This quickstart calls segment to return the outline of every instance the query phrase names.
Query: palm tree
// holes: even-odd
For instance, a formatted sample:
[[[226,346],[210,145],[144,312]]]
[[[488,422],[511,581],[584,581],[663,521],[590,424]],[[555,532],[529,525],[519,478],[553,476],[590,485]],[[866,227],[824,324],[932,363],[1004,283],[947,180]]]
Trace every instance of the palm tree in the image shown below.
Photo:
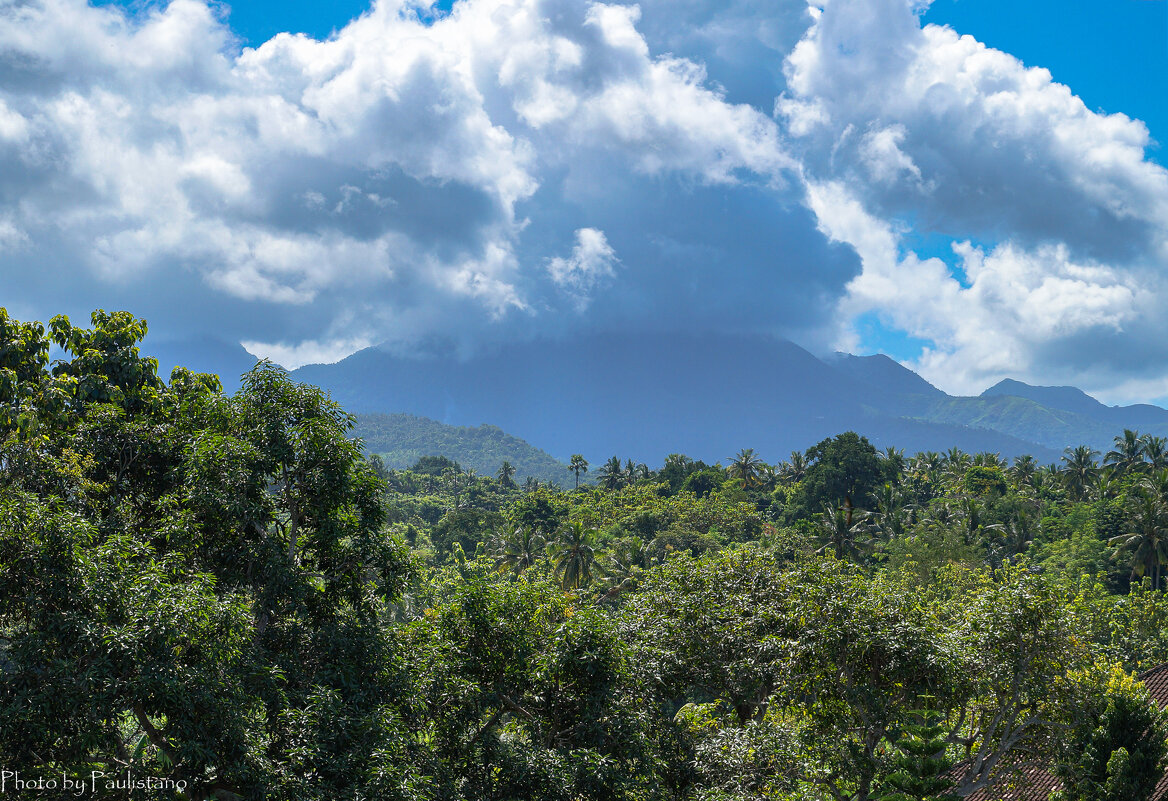
[[[526,569],[532,566],[545,554],[547,541],[545,537],[530,527],[518,527],[509,535],[504,538],[495,551],[495,567],[500,572],[511,571],[513,575],[518,576]]]
[[[910,521],[909,506],[905,505],[902,491],[892,484],[887,482],[871,494],[876,510],[870,514],[870,518],[874,524],[875,528],[884,539],[889,540],[896,538],[904,534]]]
[[[564,589],[575,589],[585,586],[591,582],[593,569],[599,571],[592,542],[595,529],[585,529],[580,521],[572,521],[561,532],[559,540],[553,545],[550,552],[554,560],[554,571],[561,580]]]
[[[1005,468],[1007,464],[1006,460],[1000,457],[999,453],[985,452],[981,452],[973,457],[973,464],[982,466],[991,467]]]
[[[758,480],[758,475],[764,463],[756,456],[753,449],[741,449],[731,463],[728,471],[731,477],[738,478],[744,488],[754,487]]]
[[[1009,472],[1014,479],[1016,486],[1030,485],[1037,468],[1037,464],[1033,456],[1029,454],[1025,454],[1014,458],[1014,465],[1010,468]]]
[[[1114,437],[1114,448],[1104,456],[1104,463],[1115,465],[1118,474],[1122,475],[1137,469],[1144,464],[1144,441],[1136,431],[1129,429],[1125,429],[1122,436]]]
[[[1145,435],[1142,439],[1144,456],[1153,471],[1157,471],[1168,468],[1168,438],[1149,435]]]
[[[606,591],[605,599],[613,599],[629,589],[635,588],[642,573],[654,563],[648,545],[632,540],[619,540],[611,548],[604,563],[605,568],[604,572],[603,585]]]
[[[1095,460],[1099,452],[1085,445],[1080,445],[1073,449],[1069,448],[1065,449],[1062,460],[1065,464],[1064,473],[1065,483],[1073,498],[1079,500],[1084,498],[1088,489],[1096,479],[1098,470]]]
[[[600,485],[607,489],[613,490],[619,488],[623,482],[623,469],[620,460],[617,456],[613,456],[598,470],[597,475]]]
[[[579,488],[580,474],[588,472],[589,464],[587,460],[580,454],[573,454],[570,459],[569,468],[574,474],[575,478],[575,488]]]
[[[849,557],[857,559],[861,556],[865,547],[870,544],[869,540],[863,537],[867,524],[868,513],[861,511],[853,517],[853,510],[840,507],[825,506],[819,522],[820,536],[823,546],[819,549],[819,553],[825,553],[829,548],[833,550],[837,558],[842,560]]]
[[[972,457],[968,454],[962,451],[957,447],[952,447],[944,455],[943,460],[945,467],[952,472],[963,474],[968,467],[972,465],[973,461]]]
[[[905,471],[907,467],[907,461],[904,455],[903,449],[899,449],[889,445],[884,451],[878,454],[889,466],[890,470],[895,482],[899,482],[901,476]]]
[[[781,477],[786,481],[790,483],[795,483],[801,481],[805,475],[808,466],[805,454],[798,451],[791,451],[790,462],[786,462],[781,466],[780,473]]]
[[[515,467],[508,461],[504,461],[498,471],[497,476],[500,483],[504,486],[514,486],[513,477],[516,471]]]
[[[1137,576],[1150,576],[1154,589],[1160,589],[1162,568],[1168,561],[1168,515],[1162,501],[1151,492],[1140,490],[1130,520],[1131,531],[1111,538],[1109,542],[1130,554],[1133,578]]]

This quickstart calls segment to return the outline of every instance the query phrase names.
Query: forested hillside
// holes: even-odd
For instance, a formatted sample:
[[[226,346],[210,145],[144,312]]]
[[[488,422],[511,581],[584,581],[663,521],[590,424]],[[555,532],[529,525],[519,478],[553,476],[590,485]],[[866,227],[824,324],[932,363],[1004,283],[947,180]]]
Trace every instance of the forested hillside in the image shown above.
[[[505,462],[512,466],[519,481],[532,477],[541,481],[570,486],[573,480],[567,466],[544,452],[494,426],[485,424],[476,427],[450,426],[426,418],[405,414],[359,414],[353,433],[362,440],[367,452],[379,455],[387,468],[408,468],[425,456],[444,456],[483,475],[496,475]]]
[[[117,799],[431,799],[587,801],[919,801],[984,791],[1003,799],[1014,782],[1047,770],[1063,785],[1065,801],[1147,801],[1166,766],[1168,718],[1134,674],[1168,661],[1168,441],[1130,429],[1117,431],[1107,452],[1069,447],[1055,465],[956,448],[909,454],[844,430],[769,464],[747,447],[710,463],[672,452],[653,464],[617,455],[599,463],[573,458],[571,486],[482,474],[436,456],[399,471],[360,451],[350,415],[318,389],[262,364],[228,397],[215,376],[178,369],[166,381],[139,348],[146,324],[126,313],[94,313],[90,329],[56,317],[47,328],[0,314],[0,766],[25,780],[70,782],[90,797]]]

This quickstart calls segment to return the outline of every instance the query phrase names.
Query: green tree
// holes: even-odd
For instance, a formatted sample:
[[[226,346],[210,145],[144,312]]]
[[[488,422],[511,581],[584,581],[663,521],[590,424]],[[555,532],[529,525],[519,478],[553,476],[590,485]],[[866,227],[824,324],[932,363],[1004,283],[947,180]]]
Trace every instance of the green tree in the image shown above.
[[[958,796],[947,793],[953,782],[946,776],[953,763],[946,755],[950,727],[946,723],[944,713],[927,707],[911,711],[911,721],[903,725],[901,735],[894,744],[894,771],[883,780],[888,789],[876,801],[958,801]],[[926,695],[921,699],[928,702],[933,699]]]
[[[1073,449],[1067,448],[1062,458],[1065,465],[1063,473],[1067,487],[1074,499],[1083,499],[1098,476],[1098,467],[1095,461],[1098,452],[1083,444]]]
[[[504,538],[497,548],[495,566],[501,572],[509,571],[516,577],[534,565],[546,555],[547,538],[529,527],[519,527]]]
[[[6,639],[0,682],[0,761],[10,768],[77,775],[132,770],[186,783],[188,797],[408,798],[421,778],[409,752],[407,680],[382,620],[407,575],[405,555],[383,532],[382,486],[347,433],[352,421],[318,389],[293,383],[283,371],[264,363],[248,374],[235,398],[221,396],[217,379],[177,369],[166,386],[136,348],[147,326],[124,313],[94,313],[92,329],[79,329],[60,316],[49,327],[64,355],[49,375],[39,355],[48,348],[25,327],[8,325],[0,354],[14,347],[28,351],[6,375],[18,399],[47,389],[65,392],[63,406],[27,407],[37,437],[24,437],[19,424],[3,431],[0,453],[0,618]]]
[[[1060,801],[1149,801],[1168,764],[1168,712],[1160,709],[1143,686],[1132,676],[1116,668],[1108,676],[1105,691],[1087,702],[1087,709],[1081,710],[1054,769],[1066,788],[1059,795]]]
[[[579,521],[572,521],[564,528],[551,550],[555,573],[561,580],[564,589],[575,589],[587,586],[592,580],[594,570],[599,570],[593,545],[595,531],[588,529]]]
[[[504,461],[497,472],[497,477],[501,485],[508,487],[515,487],[513,477],[516,471],[513,465],[508,461]]]
[[[572,454],[569,466],[570,471],[574,474],[575,482],[575,487],[579,489],[580,476],[587,473],[589,468],[589,462],[580,454]]]
[[[1104,457],[1104,463],[1114,466],[1118,474],[1122,475],[1131,472],[1137,471],[1145,465],[1144,459],[1145,439],[1141,437],[1138,432],[1130,429],[1125,429],[1122,435],[1114,438],[1114,446]]]
[[[764,464],[755,454],[753,449],[741,449],[731,462],[728,471],[730,476],[739,480],[744,488],[754,488],[759,482],[759,476]]]
[[[1168,511],[1158,496],[1144,488],[1136,492],[1134,507],[1131,512],[1128,531],[1111,538],[1110,542],[1129,555],[1133,576],[1147,576],[1151,578],[1153,588],[1162,589],[1161,578],[1164,566],[1168,561]]]
[[[825,506],[844,508],[848,526],[852,523],[851,516],[857,502],[866,500],[876,488],[886,480],[892,480],[887,474],[886,464],[866,438],[850,431],[829,439],[825,439],[807,451],[807,458],[810,463],[802,487],[808,509],[821,509]]]
[[[624,483],[624,472],[619,458],[614,455],[598,470],[597,474],[600,485],[606,489],[611,490],[618,489]]]

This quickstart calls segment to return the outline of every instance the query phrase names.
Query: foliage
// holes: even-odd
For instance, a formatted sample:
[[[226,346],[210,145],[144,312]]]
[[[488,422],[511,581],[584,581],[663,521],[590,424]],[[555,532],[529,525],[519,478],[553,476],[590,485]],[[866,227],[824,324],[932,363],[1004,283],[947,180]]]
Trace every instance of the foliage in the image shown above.
[[[1152,798],[1156,786],[1168,764],[1168,711],[1159,709],[1144,687],[1120,669],[1114,668],[1106,674],[1106,685],[1102,693],[1096,693],[1077,717],[1055,769],[1065,786],[1059,801],[1145,801]]]

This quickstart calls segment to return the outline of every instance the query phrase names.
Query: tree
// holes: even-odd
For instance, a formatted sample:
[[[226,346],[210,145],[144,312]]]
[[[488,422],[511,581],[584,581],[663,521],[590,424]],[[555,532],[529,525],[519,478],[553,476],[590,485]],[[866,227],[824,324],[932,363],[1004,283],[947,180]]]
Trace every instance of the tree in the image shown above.
[[[1060,801],[1150,801],[1168,763],[1168,712],[1160,709],[1144,687],[1132,676],[1114,667],[1108,676],[1105,691],[1088,700],[1075,720],[1055,769],[1065,788],[1059,795]]]
[[[569,468],[574,475],[575,481],[575,486],[578,490],[581,474],[587,474],[589,467],[589,462],[580,454],[573,454],[569,464]]]
[[[835,508],[825,507],[819,521],[819,530],[821,541],[825,543],[819,552],[824,553],[830,550],[838,560],[849,559],[858,561],[869,542],[865,535],[867,527],[868,513],[862,511],[858,517],[841,507]]]
[[[562,530],[559,538],[554,544],[551,552],[554,562],[554,573],[560,577],[564,589],[577,589],[588,585],[593,578],[592,571],[598,567],[592,543],[595,531],[584,527],[580,521],[573,521]]]
[[[1139,470],[1144,464],[1144,458],[1145,439],[1140,437],[1137,431],[1125,429],[1122,435],[1114,438],[1114,447],[1104,457],[1104,463],[1114,465],[1120,475]]]
[[[597,475],[600,485],[606,489],[613,490],[617,489],[622,485],[624,478],[624,472],[619,458],[614,455],[598,470]]]
[[[537,563],[545,554],[547,542],[545,537],[530,527],[518,527],[503,539],[495,553],[496,558],[495,565],[500,572],[510,571],[515,576],[521,575],[523,571]]]
[[[946,757],[948,727],[943,712],[927,707],[911,711],[911,722],[904,724],[902,735],[894,744],[894,771],[883,780],[888,790],[876,801],[958,801],[959,796],[946,793],[953,783],[946,775],[953,762]],[[928,702],[934,699],[926,695],[921,699]]]
[[[850,431],[830,439],[823,440],[806,453],[811,464],[808,468],[802,486],[809,509],[821,509],[825,506],[844,507],[848,525],[851,526],[851,511],[858,501],[866,500],[874,490],[886,480],[893,480],[887,474],[886,462],[879,457],[875,449],[866,438]]]
[[[1067,447],[1061,460],[1065,463],[1064,474],[1066,485],[1073,498],[1080,499],[1085,497],[1089,488],[1097,477],[1098,469],[1095,460],[1099,453],[1084,444],[1071,449]]]
[[[728,471],[731,477],[739,480],[744,488],[749,489],[759,484],[759,474],[764,465],[762,461],[755,454],[753,449],[741,449],[731,462]]]
[[[409,568],[401,548],[383,533],[382,486],[347,433],[353,421],[316,388],[296,384],[280,369],[264,363],[248,374],[235,398],[224,397],[215,378],[176,369],[168,386],[157,378],[155,362],[137,353],[146,324],[125,313],[94,312],[92,329],[75,328],[65,317],[53,318],[50,329],[64,356],[50,371],[37,352],[48,352],[43,337],[15,339],[30,329],[9,325],[0,352],[27,351],[5,375],[15,398],[60,390],[62,404],[24,408],[40,419],[32,420],[0,431],[0,607],[5,636],[4,667],[0,674],[0,761],[10,768],[49,770],[73,776],[133,771],[183,782],[190,798],[287,797],[409,797],[419,774],[408,752],[408,694],[395,644],[383,627],[383,615],[400,592]]]
[[[1109,538],[1111,543],[1130,556],[1133,576],[1147,576],[1151,579],[1153,588],[1162,589],[1161,579],[1163,567],[1168,561],[1168,511],[1159,496],[1141,487],[1135,494],[1135,506],[1131,514],[1128,532]]]
[[[516,471],[513,465],[508,461],[504,461],[497,472],[497,476],[501,485],[508,487],[515,487],[513,477]]]
[[[1141,437],[1144,457],[1153,471],[1157,471],[1168,468],[1168,438],[1150,435]]]

